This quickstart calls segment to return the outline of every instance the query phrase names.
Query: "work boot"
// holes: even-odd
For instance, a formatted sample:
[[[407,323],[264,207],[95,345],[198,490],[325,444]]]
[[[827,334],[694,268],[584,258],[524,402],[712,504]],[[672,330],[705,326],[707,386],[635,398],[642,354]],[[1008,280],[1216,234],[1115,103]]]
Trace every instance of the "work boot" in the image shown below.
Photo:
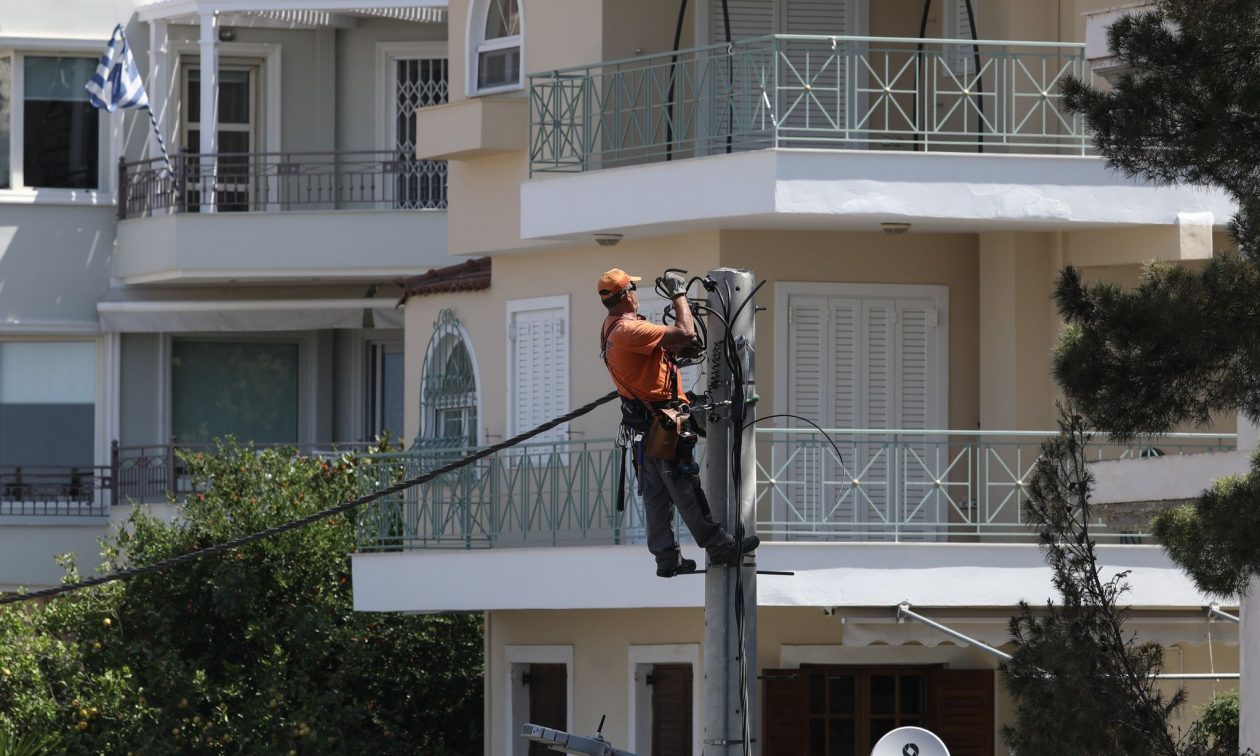
[[[740,543],[740,548],[736,550],[736,545],[733,539],[729,542],[725,543],[713,548],[709,551],[710,563],[714,565],[739,566],[740,555],[747,555],[756,550],[760,543],[760,539],[754,535],[744,537]]]
[[[664,567],[658,566],[656,573],[657,577],[667,578],[671,578],[677,575],[688,574],[696,572],[697,564],[694,560],[680,557],[678,563],[672,567]]]

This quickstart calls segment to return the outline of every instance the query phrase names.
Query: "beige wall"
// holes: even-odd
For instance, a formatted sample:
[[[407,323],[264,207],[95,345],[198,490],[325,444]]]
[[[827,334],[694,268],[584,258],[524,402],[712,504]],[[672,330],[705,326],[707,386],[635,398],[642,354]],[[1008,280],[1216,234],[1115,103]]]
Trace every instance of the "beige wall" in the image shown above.
[[[644,611],[504,611],[488,613],[486,626],[487,754],[504,754],[507,724],[500,719],[506,707],[502,682],[507,671],[506,645],[572,645],[573,655],[572,681],[574,692],[572,730],[582,735],[593,731],[603,715],[608,715],[603,735],[617,746],[624,747],[628,738],[629,649],[630,645],[697,644],[703,660],[704,618],[700,608]],[[757,670],[774,669],[788,663],[784,658],[785,647],[827,646],[826,654],[852,664],[917,663],[945,663],[954,668],[996,669],[996,659],[984,653],[945,642],[935,646],[841,646],[845,629],[838,616],[826,616],[820,609],[773,607],[758,610]],[[1165,660],[1167,672],[1237,671],[1238,648],[1217,642],[1211,645],[1180,644],[1167,648]],[[1190,694],[1189,702],[1174,719],[1174,726],[1188,727],[1197,715],[1195,708],[1209,701],[1214,692],[1223,692],[1236,688],[1236,680],[1165,682],[1160,685],[1169,696],[1182,684]],[[997,755],[1009,754],[1000,738],[1000,727],[1013,721],[1013,706],[997,675]],[[645,552],[645,570],[651,565]]]
[[[765,397],[774,397],[775,367],[767,344],[773,338],[775,310],[774,284],[780,282],[829,282],[945,285],[949,286],[949,387],[948,421],[951,428],[974,429],[979,421],[978,368],[978,340],[977,237],[972,234],[914,234],[896,237],[876,233],[776,232],[742,232],[726,231],[721,234],[721,265],[752,270],[757,279],[767,279],[768,283],[758,294],[758,304],[768,308],[758,317],[757,330],[762,358],[756,363],[759,392]]]
[[[414,437],[419,429],[419,396],[424,352],[441,308],[451,307],[470,337],[478,364],[482,430],[489,442],[501,439],[506,423],[506,307],[509,300],[568,294],[570,311],[570,405],[576,407],[613,390],[605,368],[598,356],[599,328],[606,314],[595,293],[595,282],[604,271],[617,266],[644,277],[646,286],[667,267],[682,267],[699,273],[717,267],[718,241],[717,233],[701,233],[650,240],[627,240],[613,248],[590,246],[518,256],[497,257],[493,260],[491,289],[485,291],[410,298],[406,307],[406,353],[408,393],[406,423],[408,437]],[[610,438],[620,418],[616,407],[609,405],[571,423],[574,438]]]

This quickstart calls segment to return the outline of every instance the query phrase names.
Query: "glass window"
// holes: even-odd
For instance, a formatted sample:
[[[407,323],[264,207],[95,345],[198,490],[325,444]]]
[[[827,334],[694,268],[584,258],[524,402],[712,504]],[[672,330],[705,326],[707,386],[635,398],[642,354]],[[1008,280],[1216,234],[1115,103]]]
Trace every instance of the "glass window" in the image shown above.
[[[180,443],[206,443],[230,434],[241,440],[259,443],[296,443],[298,438],[299,372],[299,345],[293,343],[206,341],[178,340],[174,342],[172,353],[172,397],[173,433]]]
[[[519,85],[521,77],[521,20],[518,0],[488,0],[486,21],[481,42],[477,48],[477,85],[479,90]]]
[[[369,345],[368,364],[368,393],[369,439],[388,433],[392,441],[396,442],[403,437],[404,393],[404,374],[405,368],[404,351],[401,344],[387,343],[374,343]]]
[[[89,466],[94,462],[96,345],[89,341],[79,342],[0,342],[0,466],[36,465],[41,466]]]
[[[8,57],[0,57],[0,189],[11,188],[10,167],[10,155],[12,107],[12,79],[12,59]]]
[[[474,445],[477,441],[477,390],[475,369],[459,323],[450,310],[442,310],[427,349],[422,376],[421,407],[421,435],[423,445],[430,447],[451,448]]]
[[[23,172],[25,185],[31,187],[96,189],[99,184],[100,114],[89,102],[85,86],[94,71],[96,61],[90,58],[25,56],[24,62],[23,143]]]

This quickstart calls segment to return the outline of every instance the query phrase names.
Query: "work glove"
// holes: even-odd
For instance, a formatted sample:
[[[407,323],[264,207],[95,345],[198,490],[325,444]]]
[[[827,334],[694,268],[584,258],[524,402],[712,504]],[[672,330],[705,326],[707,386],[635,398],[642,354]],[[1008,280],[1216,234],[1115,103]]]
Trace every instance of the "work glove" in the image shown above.
[[[679,273],[670,271],[665,273],[655,281],[658,287],[669,300],[686,293],[686,279]]]

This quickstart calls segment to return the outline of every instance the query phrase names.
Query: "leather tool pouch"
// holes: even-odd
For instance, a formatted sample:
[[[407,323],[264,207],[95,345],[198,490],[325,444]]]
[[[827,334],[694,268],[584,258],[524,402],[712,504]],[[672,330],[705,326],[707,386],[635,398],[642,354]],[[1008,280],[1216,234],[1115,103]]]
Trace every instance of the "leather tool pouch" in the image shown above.
[[[681,420],[678,412],[670,409],[663,409],[658,411],[658,415],[650,425],[645,442],[645,454],[650,457],[672,461],[676,459],[681,429]]]

